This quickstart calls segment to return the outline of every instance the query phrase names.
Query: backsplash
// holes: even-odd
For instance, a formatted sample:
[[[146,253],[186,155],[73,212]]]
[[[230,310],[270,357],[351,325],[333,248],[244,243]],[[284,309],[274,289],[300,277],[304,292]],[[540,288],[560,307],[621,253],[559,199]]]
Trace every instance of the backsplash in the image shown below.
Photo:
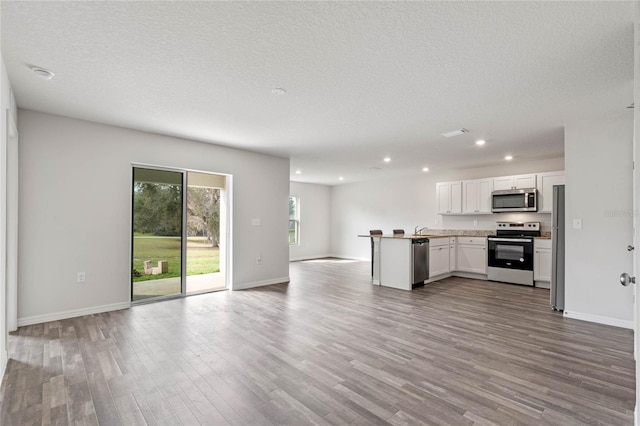
[[[496,227],[497,222],[541,222],[541,231],[551,231],[552,214],[533,213],[515,212],[513,213],[498,213],[482,215],[458,215],[460,216],[448,215],[438,216],[438,225],[429,226],[430,230],[439,229],[474,230],[487,230],[494,231]],[[477,226],[473,223],[477,220]]]

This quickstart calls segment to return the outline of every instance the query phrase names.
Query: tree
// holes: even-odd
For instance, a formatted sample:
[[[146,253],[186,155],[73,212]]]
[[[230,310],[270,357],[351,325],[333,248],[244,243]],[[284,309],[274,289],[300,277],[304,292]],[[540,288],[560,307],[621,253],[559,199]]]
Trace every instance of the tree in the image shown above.
[[[187,225],[188,235],[205,235],[209,241],[211,241],[212,247],[218,247],[220,239],[220,190],[216,188],[196,187],[190,185],[187,189],[187,208],[188,216]]]
[[[134,187],[133,201],[134,217],[133,227],[135,232],[146,233],[152,233],[159,236],[177,236],[181,235],[182,225],[182,193],[180,185],[176,185],[141,182],[135,182]]]

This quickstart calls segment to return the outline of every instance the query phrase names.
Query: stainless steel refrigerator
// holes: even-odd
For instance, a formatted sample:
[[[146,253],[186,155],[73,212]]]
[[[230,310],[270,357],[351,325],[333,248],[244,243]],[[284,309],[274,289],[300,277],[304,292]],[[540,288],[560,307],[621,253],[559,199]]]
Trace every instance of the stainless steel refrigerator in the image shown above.
[[[550,296],[552,309],[560,311],[564,311],[565,297],[565,185],[554,185],[553,190],[552,234],[552,266],[551,287]]]

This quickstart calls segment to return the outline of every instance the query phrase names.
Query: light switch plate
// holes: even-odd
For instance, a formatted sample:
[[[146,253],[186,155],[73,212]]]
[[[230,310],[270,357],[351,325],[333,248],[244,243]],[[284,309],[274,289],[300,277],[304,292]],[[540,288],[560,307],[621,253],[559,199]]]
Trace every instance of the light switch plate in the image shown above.
[[[261,220],[259,218],[256,218],[252,219],[252,225],[255,226],[260,226],[261,224]]]
[[[573,219],[573,228],[576,229],[582,229],[582,219]]]

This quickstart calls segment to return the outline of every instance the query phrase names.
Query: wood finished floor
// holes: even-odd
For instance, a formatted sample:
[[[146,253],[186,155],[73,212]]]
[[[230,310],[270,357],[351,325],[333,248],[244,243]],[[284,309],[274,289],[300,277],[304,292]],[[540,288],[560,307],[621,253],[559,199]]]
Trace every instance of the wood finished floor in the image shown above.
[[[221,292],[135,307],[131,309],[24,327],[10,337],[10,359],[0,393],[2,425],[54,424],[134,425],[139,424],[189,425],[352,424],[513,425],[632,424],[635,394],[632,331],[563,318],[549,309],[547,290],[458,278],[447,279],[410,292],[370,286],[368,262],[314,261],[291,263],[291,284],[238,292]]]

